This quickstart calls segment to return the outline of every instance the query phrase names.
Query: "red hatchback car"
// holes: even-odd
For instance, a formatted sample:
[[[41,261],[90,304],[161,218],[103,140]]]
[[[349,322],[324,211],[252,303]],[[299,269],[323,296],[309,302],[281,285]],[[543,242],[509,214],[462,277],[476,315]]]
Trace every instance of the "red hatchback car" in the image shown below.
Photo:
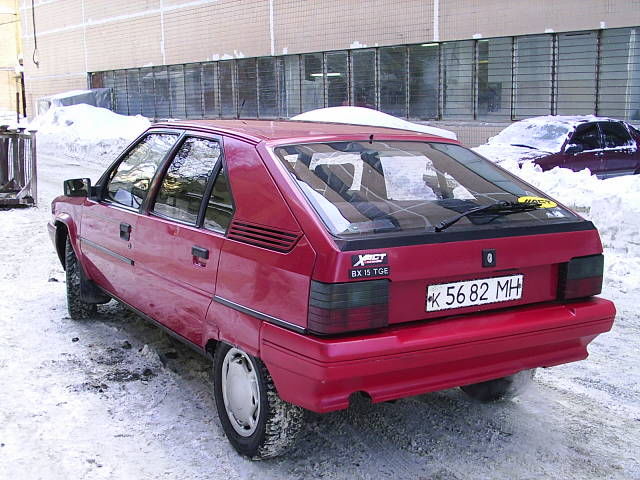
[[[594,226],[516,177],[453,141],[424,134],[382,128],[298,122],[234,121],[167,123],[153,126],[130,145],[93,186],[87,178],[65,181],[65,194],[53,201],[50,234],[66,273],[68,306],[72,319],[90,316],[97,304],[116,299],[213,359],[215,398],[220,420],[231,443],[239,452],[255,459],[276,456],[288,447],[301,427],[304,409],[323,413],[348,408],[351,395],[364,394],[376,403],[458,386],[474,398],[487,402],[514,396],[531,378],[535,369],[586,359],[588,342],[611,328],[615,313],[613,303],[595,296],[601,292],[603,269],[602,245]]]

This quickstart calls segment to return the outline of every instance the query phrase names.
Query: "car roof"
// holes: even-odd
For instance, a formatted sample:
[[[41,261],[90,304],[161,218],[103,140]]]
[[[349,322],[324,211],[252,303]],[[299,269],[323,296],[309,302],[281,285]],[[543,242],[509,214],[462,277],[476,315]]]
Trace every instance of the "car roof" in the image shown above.
[[[355,139],[369,139],[371,135],[379,138],[412,141],[434,141],[452,143],[458,143],[457,141],[425,133],[384,127],[377,127],[357,125],[303,121],[279,120],[240,120],[200,120],[176,121],[172,120],[154,124],[151,128],[175,128],[230,135],[240,137],[253,143],[264,141],[276,144],[295,143],[300,143],[313,141]]]
[[[523,119],[515,123],[539,123],[543,121],[546,123],[566,124],[574,127],[580,124],[590,122],[605,122],[609,121],[616,122],[624,122],[623,120],[606,117],[602,117],[591,115],[548,115],[546,116],[540,116]]]

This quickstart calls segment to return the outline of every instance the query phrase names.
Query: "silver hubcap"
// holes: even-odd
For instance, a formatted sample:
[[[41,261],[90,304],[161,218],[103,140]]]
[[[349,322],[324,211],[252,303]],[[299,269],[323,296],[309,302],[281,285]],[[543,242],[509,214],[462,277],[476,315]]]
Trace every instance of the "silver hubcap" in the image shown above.
[[[231,423],[236,432],[245,437],[252,435],[256,429],[260,413],[259,390],[258,378],[252,363],[246,353],[236,348],[231,348],[226,354],[222,366],[221,387],[226,412]]]

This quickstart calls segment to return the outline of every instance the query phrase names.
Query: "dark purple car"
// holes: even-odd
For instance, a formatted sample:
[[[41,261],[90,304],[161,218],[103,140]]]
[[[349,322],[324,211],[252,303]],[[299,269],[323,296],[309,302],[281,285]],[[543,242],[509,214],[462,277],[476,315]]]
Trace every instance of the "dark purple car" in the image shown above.
[[[477,152],[497,162],[510,157],[521,161],[532,160],[544,170],[560,167],[578,171],[587,168],[594,174],[601,178],[640,173],[640,153],[637,146],[640,141],[640,131],[628,123],[614,119],[591,116],[544,116],[524,120],[514,123],[489,140],[487,144],[478,147]]]

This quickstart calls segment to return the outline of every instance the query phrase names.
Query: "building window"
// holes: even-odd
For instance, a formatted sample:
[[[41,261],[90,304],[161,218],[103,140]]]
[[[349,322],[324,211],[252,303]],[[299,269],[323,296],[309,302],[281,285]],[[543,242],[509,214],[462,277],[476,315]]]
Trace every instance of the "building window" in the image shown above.
[[[258,118],[278,118],[278,102],[277,95],[278,91],[277,84],[277,70],[276,72],[277,63],[275,57],[262,57],[258,59]]]
[[[438,118],[439,91],[439,47],[436,42],[409,47],[409,118],[425,120],[430,119]]]
[[[131,115],[135,115],[140,114],[142,110],[141,99],[141,94],[139,73],[139,69],[131,69],[126,71],[128,114]]]
[[[594,113],[631,120],[640,120],[640,38],[636,27],[606,30],[443,42],[276,56],[96,72],[89,73],[88,84],[93,88],[111,88],[114,112],[126,115],[142,114],[153,118],[289,118],[302,112],[329,106],[352,105],[377,109],[402,118],[460,120],[504,121],[551,114],[573,115]]]
[[[597,36],[595,32],[584,32],[580,33],[568,33],[558,35],[556,94],[556,113],[560,115],[591,114],[595,109],[595,101],[597,70]]]
[[[403,118],[407,117],[407,79],[406,56],[406,47],[384,47],[379,49],[379,106],[380,110],[386,113]]]
[[[512,61],[512,38],[495,38],[497,39],[478,40],[477,45],[477,119],[503,121],[511,118],[512,72],[513,68]]]
[[[442,72],[443,106],[442,117],[448,119],[473,119],[474,94],[473,89],[474,67],[474,41],[460,41],[458,42],[449,42],[442,44]]]
[[[323,58],[322,53],[309,54],[301,55],[302,67],[301,77],[302,79],[302,112],[324,107],[324,91]]]
[[[237,114],[235,100],[234,61],[232,60],[218,62],[219,70],[218,72],[220,97],[221,116],[224,118],[236,118]]]
[[[155,100],[155,107],[156,117],[161,118],[171,118],[171,107],[169,83],[167,67],[162,66],[160,67],[153,67]]]
[[[371,48],[366,50],[353,50],[351,53],[351,79],[352,77],[351,100],[352,104],[359,107],[376,108],[376,93],[377,89],[376,74],[376,51]]]
[[[171,65],[169,68],[169,83],[171,107],[171,116],[174,118],[186,118],[186,105],[185,90],[184,69],[183,65]]]
[[[622,28],[602,31],[600,41],[598,87],[598,114],[622,119],[640,121],[640,30],[636,28]]]
[[[257,117],[258,110],[257,91],[257,81],[256,60],[254,58],[237,60],[236,66],[237,70],[238,88],[238,118],[253,118]]]
[[[202,64],[189,64],[184,67],[185,100],[186,106],[186,114],[187,118],[203,118],[203,100],[202,96],[203,92],[202,85]]]
[[[330,52],[325,55],[325,62],[326,70],[325,74],[327,103],[327,107],[340,106],[349,105],[349,90],[348,79],[349,75],[348,66],[348,56],[347,52]]]
[[[536,35],[538,36],[517,37],[515,41],[515,63],[514,67],[515,79],[514,85],[515,93],[514,119],[520,119],[535,116],[551,114],[552,79],[553,65],[553,37],[549,35]]]
[[[141,115],[152,118],[156,117],[154,101],[155,91],[153,69],[150,67],[140,68],[140,83],[141,105]]]
[[[114,86],[113,84],[114,92],[114,111],[119,114],[124,115],[128,115],[127,83],[126,72],[125,70],[119,70],[114,72]]]
[[[218,95],[218,63],[205,63],[202,67],[203,100],[204,116],[206,118],[215,118],[220,116],[220,111]]]
[[[95,72],[89,74],[89,82],[90,88],[103,88],[104,86],[103,81],[104,83],[104,77],[106,72]]]
[[[301,73],[300,56],[296,55],[279,57],[280,73],[280,116],[287,118],[301,113]]]

